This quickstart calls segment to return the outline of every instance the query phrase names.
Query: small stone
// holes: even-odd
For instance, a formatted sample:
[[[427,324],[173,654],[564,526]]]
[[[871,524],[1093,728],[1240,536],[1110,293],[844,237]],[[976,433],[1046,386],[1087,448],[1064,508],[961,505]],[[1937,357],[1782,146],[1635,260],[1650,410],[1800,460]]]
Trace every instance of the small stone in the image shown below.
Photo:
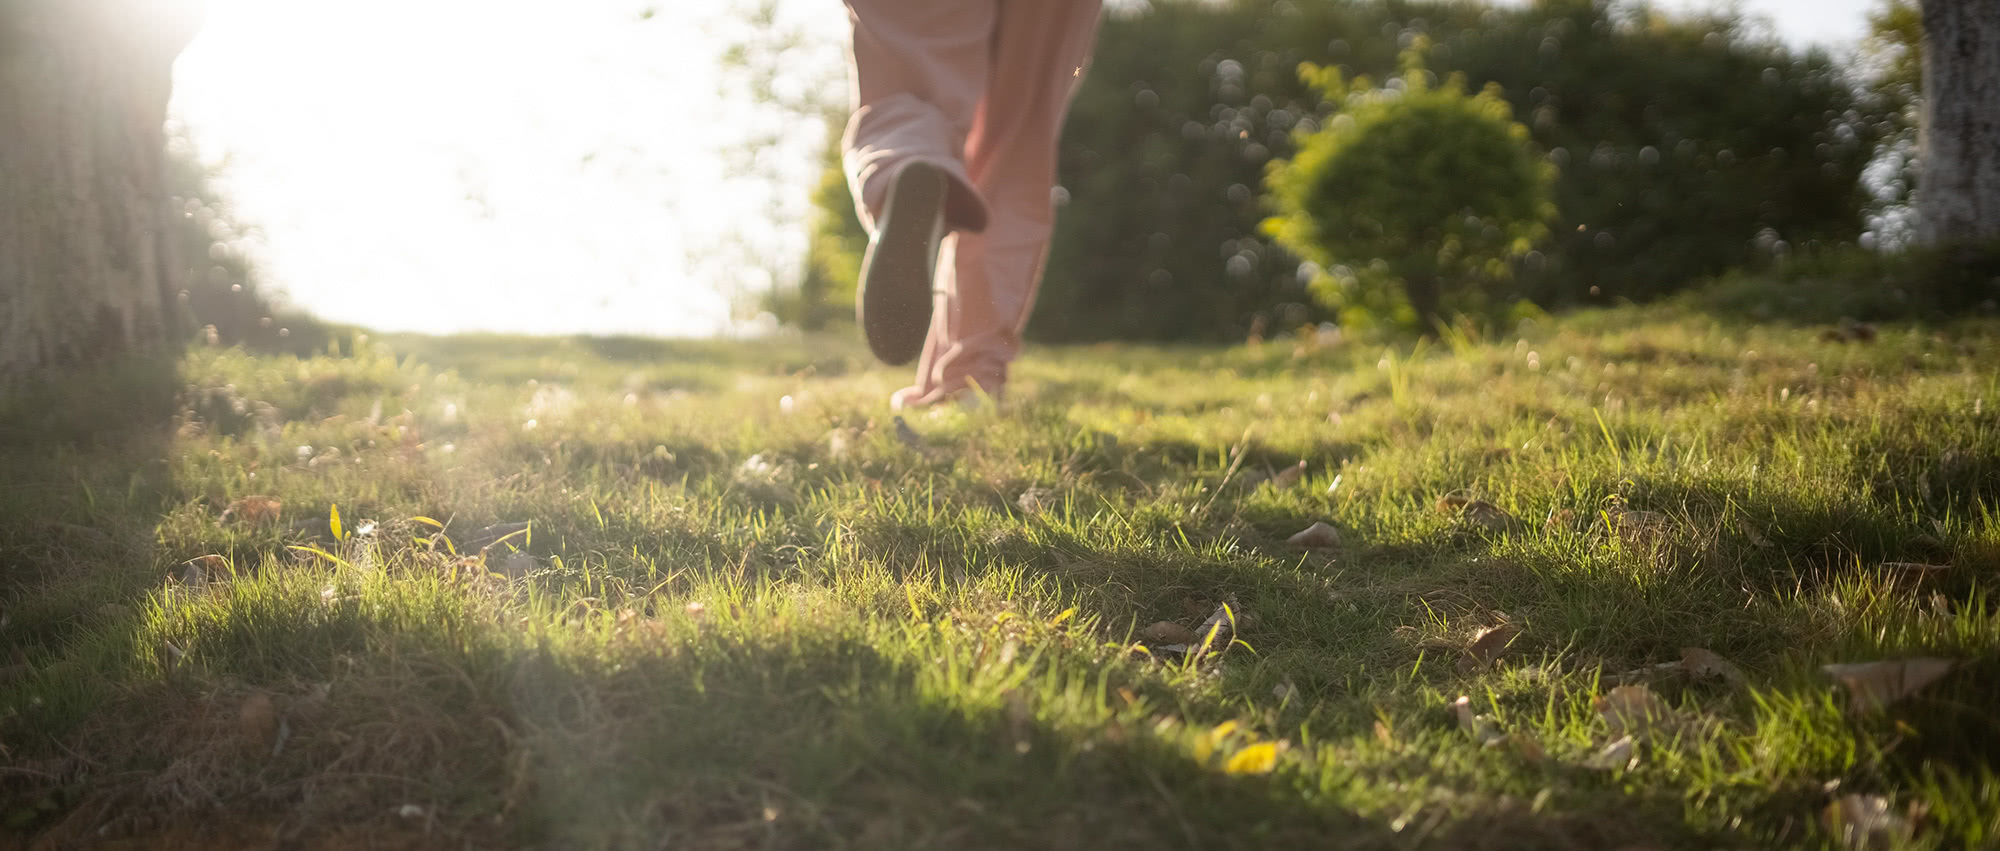
[[[1309,527],[1295,534],[1288,539],[1289,545],[1311,549],[1319,549],[1335,547],[1339,544],[1339,534],[1335,528],[1323,522],[1316,522]]]

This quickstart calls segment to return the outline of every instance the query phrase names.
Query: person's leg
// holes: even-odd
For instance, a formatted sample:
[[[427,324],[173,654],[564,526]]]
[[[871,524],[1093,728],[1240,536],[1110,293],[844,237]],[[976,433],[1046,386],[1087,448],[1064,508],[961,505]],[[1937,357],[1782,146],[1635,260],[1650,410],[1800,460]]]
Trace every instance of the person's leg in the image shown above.
[[[1020,350],[1020,335],[1034,301],[1054,220],[1052,193],[1056,176],[1057,145],[1064,116],[1095,41],[1100,4],[1097,0],[1001,0],[991,48],[991,67],[985,97],[979,104],[965,145],[967,173],[988,205],[990,219],[984,233],[958,233],[946,241],[939,263],[939,293],[916,384],[897,393],[893,401],[900,406],[923,406],[957,395],[973,385],[997,397],[1007,381],[1008,365]]]
[[[910,161],[928,162],[944,171],[953,184],[945,211],[947,227],[977,231],[986,227],[988,212],[967,171],[963,150],[988,82],[990,47],[998,0],[847,0],[852,28],[851,56],[853,112],[843,138],[843,162],[859,213],[871,232],[884,208],[893,176]]]
[[[989,75],[987,56],[998,0],[848,0],[853,33],[852,47],[854,110],[844,140],[843,161],[860,216],[870,233],[870,243],[858,278],[857,319],[872,352],[887,364],[904,364],[920,356],[933,312],[939,242],[947,227],[975,230],[985,227],[988,213],[967,172],[962,152]]]

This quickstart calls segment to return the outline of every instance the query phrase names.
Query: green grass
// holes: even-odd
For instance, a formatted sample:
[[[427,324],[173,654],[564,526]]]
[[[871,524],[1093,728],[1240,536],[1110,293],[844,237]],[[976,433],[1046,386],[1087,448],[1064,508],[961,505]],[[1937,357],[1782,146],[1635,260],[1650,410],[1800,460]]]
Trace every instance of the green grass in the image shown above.
[[[1818,328],[1740,326],[1673,309],[1585,313],[1501,338],[1422,347],[1376,341],[1227,350],[1106,347],[1034,352],[1003,411],[912,414],[920,445],[899,441],[883,402],[902,372],[872,368],[848,341],[685,342],[391,337],[306,361],[203,349],[184,357],[172,401],[139,380],[47,390],[0,413],[0,564],[5,564],[0,689],[0,817],[56,848],[122,836],[162,846],[286,840],[381,847],[718,848],[1402,848],[1812,847],[1831,841],[1820,812],[1841,794],[1883,795],[1897,813],[1921,810],[1909,848],[2000,844],[2000,609],[2000,322],[1884,327],[1871,344],[1824,342]],[[1855,713],[1820,665],[1912,656],[1960,660],[1947,677],[1877,713]],[[1644,684],[1674,708],[1619,766],[1594,761],[1615,737],[1595,704],[1616,684]],[[1241,642],[1196,658],[1133,651],[1141,629],[1163,619],[1193,628],[1226,602]],[[1742,666],[1743,688],[1661,667],[1703,647]],[[1490,667],[1467,661],[1476,631],[1508,623],[1521,632]],[[1508,738],[1483,746],[1450,707],[1462,694]],[[1340,530],[1339,546],[1308,552],[1285,539],[1319,520]],[[1485,499],[1514,518],[1474,524],[1442,498]],[[283,503],[275,523],[250,518],[249,495]],[[209,554],[208,583],[187,584],[183,563]],[[1950,565],[1917,578],[1883,562]],[[1266,481],[1301,460],[1303,477]]]

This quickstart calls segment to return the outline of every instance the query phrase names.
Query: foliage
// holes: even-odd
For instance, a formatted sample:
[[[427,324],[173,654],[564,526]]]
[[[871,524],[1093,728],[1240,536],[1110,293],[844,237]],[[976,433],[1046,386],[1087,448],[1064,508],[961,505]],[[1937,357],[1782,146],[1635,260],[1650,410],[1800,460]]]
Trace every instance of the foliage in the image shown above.
[[[1915,847],[1988,847],[2000,801],[1992,707],[2000,700],[2000,319],[1883,326],[1873,342],[1823,342],[1819,328],[1755,326],[1660,305],[1573,313],[1500,338],[1409,346],[1040,349],[1021,362],[1005,416],[951,410],[908,416],[917,447],[902,442],[880,408],[902,371],[872,368],[856,343],[807,337],[732,344],[624,339],[394,338],[340,357],[294,358],[197,347],[179,366],[187,386],[178,420],[147,418],[99,385],[69,385],[63,420],[142,434],[130,442],[0,422],[0,594],[9,659],[0,680],[0,815],[42,847],[261,847],[288,830],[342,847],[619,848],[917,848],[952,840],[967,849],[1278,848],[1446,848],[1815,848],[1837,843],[1819,817],[1832,789],[1926,812]],[[1943,678],[1864,717],[1822,664],[1961,659]],[[1133,649],[1144,623],[1200,628],[1224,605],[1235,641],[1213,656]],[[1314,521],[1339,529],[1332,549],[1300,550],[1285,540]]]
[[[1319,129],[1301,136],[1294,159],[1271,162],[1264,182],[1277,213],[1262,228],[1283,247],[1316,264],[1313,294],[1351,326],[1390,316],[1432,332],[1448,313],[1496,314],[1514,261],[1548,233],[1544,222],[1555,215],[1550,192],[1556,170],[1527,148],[1528,130],[1514,119],[1496,84],[1468,97],[1461,74],[1433,86],[1422,60],[1427,41],[1420,38],[1404,54],[1400,75],[1377,89],[1365,78],[1347,81],[1338,70],[1306,65],[1300,75],[1339,108]]]
[[[1318,318],[1292,256],[1259,237],[1257,186],[1266,161],[1293,155],[1294,130],[1316,127],[1332,107],[1293,73],[1300,62],[1318,62],[1350,75],[1387,75],[1408,40],[1427,35],[1434,44],[1430,62],[1440,74],[1462,73],[1474,87],[1495,82],[1558,172],[1553,242],[1518,268],[1512,291],[1548,307],[1657,297],[1730,267],[1764,265],[1793,247],[1854,241],[1869,197],[1857,180],[1880,139],[1899,131],[1903,104],[1857,89],[1844,70],[1822,53],[1797,53],[1732,17],[1668,14],[1640,5],[1557,0],[1515,8],[1468,3],[1293,0],[1282,2],[1164,0],[1106,16],[1093,66],[1073,105],[1062,145],[1062,184],[1067,190],[1031,335],[1044,339],[1240,339],[1257,315],[1287,327]]]
[[[1884,85],[1904,88],[1913,93],[1921,91],[1923,26],[1920,8],[1915,0],[1880,0],[1868,16],[1869,34],[1862,44],[1863,52],[1880,64],[1877,76]]]
[[[829,129],[828,141],[821,155],[821,171],[811,197],[807,254],[800,282],[795,295],[781,287],[773,292],[768,304],[781,321],[814,331],[853,314],[860,265],[869,240],[855,208],[841,161],[842,117],[830,113],[825,120]]]
[[[1689,294],[1691,303],[1764,321],[1789,322],[1880,321],[1918,319],[1940,322],[1963,316],[2000,314],[2000,243],[1912,247],[1888,254],[1849,247],[1807,253],[1762,275],[1733,273],[1724,276],[1713,286]]]

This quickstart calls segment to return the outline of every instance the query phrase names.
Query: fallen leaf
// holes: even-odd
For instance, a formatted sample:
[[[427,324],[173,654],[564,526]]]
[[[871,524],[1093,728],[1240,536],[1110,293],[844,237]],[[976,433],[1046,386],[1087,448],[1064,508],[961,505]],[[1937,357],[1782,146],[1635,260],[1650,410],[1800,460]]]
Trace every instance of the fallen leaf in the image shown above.
[[[494,560],[489,560],[492,571],[505,576],[510,579],[518,579],[532,572],[541,566],[540,560],[529,553],[516,551],[507,553]]]
[[[1024,512],[1031,515],[1043,513],[1057,504],[1059,495],[1052,489],[1036,487],[1027,489],[1020,494],[1016,501],[1016,505]]]
[[[1194,644],[1198,639],[1194,632],[1181,624],[1170,621],[1159,621],[1140,630],[1138,634],[1141,639],[1153,644]]]
[[[1274,474],[1267,480],[1267,484],[1274,489],[1279,490],[1289,489],[1298,483],[1302,478],[1306,470],[1307,462],[1302,460],[1295,465],[1286,468]]]
[[[1821,813],[1822,824],[1841,846],[1852,849],[1868,849],[1887,848],[1914,838],[1914,827],[1908,819],[1892,810],[1888,800],[1884,796],[1849,794],[1835,798]]]
[[[1517,732],[1506,735],[1505,741],[1521,759],[1531,764],[1539,764],[1545,759],[1545,752],[1539,741],[1532,736],[1522,732]]]
[[[1682,647],[1681,666],[1690,674],[1697,677],[1719,677],[1733,687],[1742,688],[1748,681],[1740,668],[1712,651],[1697,647]]]
[[[259,750],[269,747],[278,734],[279,721],[274,703],[268,693],[256,692],[247,697],[239,709],[238,718],[239,732],[246,744]]]
[[[1232,643],[1240,628],[1238,611],[1227,602],[1217,606],[1213,613],[1195,630],[1195,643],[1199,644],[1203,650],[1226,650]]]
[[[1482,629],[1476,634],[1472,642],[1466,647],[1466,651],[1479,666],[1487,666],[1492,664],[1511,644],[1521,634],[1521,628],[1512,624],[1502,624]]]
[[[224,510],[221,520],[226,523],[232,520],[254,526],[275,524],[279,521],[282,508],[282,502],[270,496],[255,495],[244,497],[233,502]]]
[[[1636,764],[1636,741],[1632,736],[1626,735],[1610,743],[1583,762],[1584,767],[1599,770],[1628,770]]]
[[[1950,672],[1958,663],[1954,660],[1930,657],[1910,658],[1861,663],[1823,665],[1822,669],[1847,688],[1850,695],[1849,710],[1856,713],[1865,713],[1881,709],[1930,685]]]
[[[1288,544],[1309,549],[1319,549],[1335,547],[1339,544],[1339,534],[1335,528],[1323,522],[1315,522],[1309,527],[1295,534],[1288,539]]]
[[[1593,707],[1606,722],[1612,734],[1617,736],[1634,735],[1643,736],[1655,729],[1674,726],[1675,711],[1646,685],[1619,685],[1593,701]]]
[[[210,554],[194,558],[182,563],[179,578],[182,584],[192,587],[203,587],[214,577],[227,571],[229,567],[227,560],[220,555]]]
[[[1278,742],[1261,742],[1241,749],[1228,760],[1224,768],[1225,774],[1238,775],[1252,774],[1257,775],[1270,773],[1275,768],[1280,747]]]
[[[1518,528],[1521,524],[1514,516],[1491,503],[1481,500],[1475,500],[1465,506],[1461,514],[1462,517],[1493,532],[1506,532]]]

